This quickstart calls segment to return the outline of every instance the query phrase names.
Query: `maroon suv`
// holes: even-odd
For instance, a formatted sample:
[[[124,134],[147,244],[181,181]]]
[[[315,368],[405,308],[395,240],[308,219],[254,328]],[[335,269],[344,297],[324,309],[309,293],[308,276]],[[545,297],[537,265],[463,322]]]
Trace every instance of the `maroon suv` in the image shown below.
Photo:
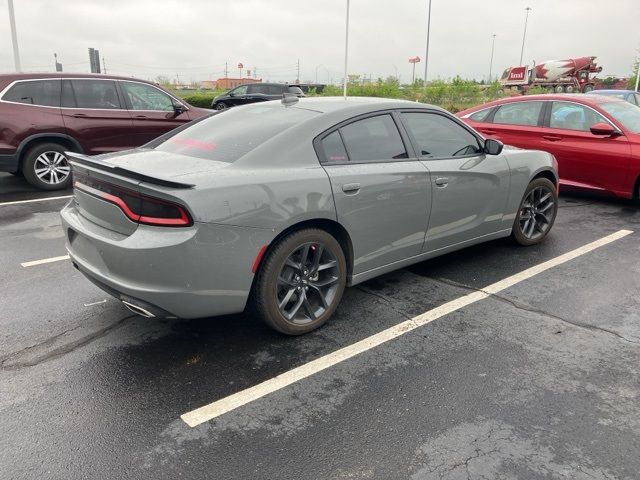
[[[0,170],[23,175],[34,186],[49,190],[67,188],[71,182],[70,168],[64,151],[73,151],[93,155],[137,147],[185,123],[212,113],[208,110],[191,107],[153,83],[125,77],[84,74],[13,74],[0,76]]]

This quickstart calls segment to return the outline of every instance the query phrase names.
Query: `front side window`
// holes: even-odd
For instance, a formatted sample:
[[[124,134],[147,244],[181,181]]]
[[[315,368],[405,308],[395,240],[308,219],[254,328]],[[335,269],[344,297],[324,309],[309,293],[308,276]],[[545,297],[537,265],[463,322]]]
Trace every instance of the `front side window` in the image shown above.
[[[597,123],[608,123],[602,116],[589,108],[578,104],[566,102],[553,102],[550,119],[550,128],[572,130],[588,132],[591,126]]]
[[[79,80],[71,80],[71,88],[73,92],[76,108],[105,109],[122,109],[116,89],[115,81],[103,80],[77,79]]]
[[[604,102],[599,104],[599,107],[607,113],[628,130],[634,133],[640,133],[640,108],[627,102]]]
[[[160,90],[150,85],[140,83],[126,82],[121,82],[124,94],[130,105],[133,110],[164,111],[174,111],[174,106],[173,101],[171,97]]]
[[[394,121],[390,114],[386,114],[360,120],[347,125],[340,129],[350,161],[359,162],[408,158],[406,150]]]
[[[408,130],[417,144],[419,155],[434,158],[447,158],[477,154],[482,151],[476,137],[462,126],[443,115],[428,113],[402,113]]]
[[[526,101],[524,102],[517,102],[501,105],[495,113],[493,123],[498,124],[533,126],[537,126],[538,124],[540,113],[543,106],[543,102],[537,101]]]
[[[279,85],[270,85],[266,88],[268,88],[268,94],[273,95],[282,95],[284,92],[284,87]]]
[[[6,101],[43,106],[60,107],[61,84],[60,80],[37,80],[35,81],[25,81],[19,82],[12,86],[5,94],[2,99]]]
[[[237,95],[246,95],[247,93],[248,87],[247,85],[243,85],[241,86],[240,86],[231,91],[230,94]]]

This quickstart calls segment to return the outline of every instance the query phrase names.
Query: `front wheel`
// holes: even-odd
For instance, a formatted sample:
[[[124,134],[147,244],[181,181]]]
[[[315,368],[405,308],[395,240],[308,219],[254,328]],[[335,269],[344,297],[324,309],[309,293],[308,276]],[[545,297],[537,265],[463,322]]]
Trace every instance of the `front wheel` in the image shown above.
[[[517,243],[524,246],[528,246],[537,244],[543,241],[553,226],[557,214],[558,202],[558,195],[555,185],[549,180],[545,178],[539,178],[532,181],[527,188],[517,213],[512,230],[512,236]]]
[[[226,104],[223,102],[219,102],[215,105],[215,109],[219,111],[220,111],[224,110],[228,108]]]
[[[336,239],[325,231],[317,229],[305,229],[288,235],[278,242],[265,259],[257,277],[254,295],[254,302],[257,312],[269,326],[282,333],[290,335],[299,335],[310,332],[324,324],[332,315],[340,302],[346,283],[346,261],[342,248]]]
[[[65,153],[68,149],[59,144],[53,143],[45,143],[35,146],[27,151],[21,169],[26,180],[32,185],[40,189],[47,190],[56,190],[68,188],[71,184],[71,167]]]
[[[594,90],[594,86],[589,84],[583,87],[583,93],[587,93],[592,91]]]

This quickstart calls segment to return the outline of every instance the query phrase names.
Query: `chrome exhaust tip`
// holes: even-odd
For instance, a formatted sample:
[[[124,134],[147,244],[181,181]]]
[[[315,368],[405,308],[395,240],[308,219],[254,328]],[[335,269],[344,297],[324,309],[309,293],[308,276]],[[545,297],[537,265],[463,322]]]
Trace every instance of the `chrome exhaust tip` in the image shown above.
[[[121,300],[122,304],[124,304],[126,308],[127,308],[134,313],[144,317],[147,318],[154,318],[155,316],[154,314],[143,308],[139,306],[125,300]]]

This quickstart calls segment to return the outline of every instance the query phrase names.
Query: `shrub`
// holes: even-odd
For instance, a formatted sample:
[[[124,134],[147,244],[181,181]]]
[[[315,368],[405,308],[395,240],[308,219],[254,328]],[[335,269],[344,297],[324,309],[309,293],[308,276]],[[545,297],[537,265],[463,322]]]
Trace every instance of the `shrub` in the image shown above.
[[[213,91],[197,91],[195,92],[191,92],[181,98],[189,104],[196,107],[207,108],[211,108],[211,104],[213,100],[217,93]]]

